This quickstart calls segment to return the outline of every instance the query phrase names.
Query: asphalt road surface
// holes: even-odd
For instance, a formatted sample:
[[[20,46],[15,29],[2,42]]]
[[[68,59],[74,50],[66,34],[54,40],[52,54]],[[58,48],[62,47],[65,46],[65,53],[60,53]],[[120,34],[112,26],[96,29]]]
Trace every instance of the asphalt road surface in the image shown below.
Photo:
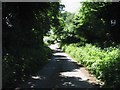
[[[90,80],[88,73],[86,74],[83,69],[83,67],[79,65],[71,58],[65,53],[60,50],[57,45],[58,44],[52,45],[50,47],[53,51],[53,56],[51,60],[37,73],[34,75],[30,77],[32,78],[25,83],[16,88],[16,89],[25,88],[94,88],[93,84],[91,84],[89,78]]]

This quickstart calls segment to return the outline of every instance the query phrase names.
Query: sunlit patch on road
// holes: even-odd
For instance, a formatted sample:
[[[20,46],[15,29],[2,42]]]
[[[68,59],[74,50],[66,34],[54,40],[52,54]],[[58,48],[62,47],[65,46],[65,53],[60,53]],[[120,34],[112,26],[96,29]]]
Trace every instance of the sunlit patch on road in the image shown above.
[[[55,43],[57,44],[51,44],[49,47],[53,50],[57,50],[58,46],[59,43]]]
[[[60,75],[62,77],[73,77],[77,79],[77,78],[81,78],[82,79],[78,79],[82,81],[89,80],[84,76],[86,75],[83,75],[81,71],[79,69],[75,69],[75,70],[68,72],[61,72]]]
[[[39,76],[32,76],[33,79],[41,79],[41,77]]]

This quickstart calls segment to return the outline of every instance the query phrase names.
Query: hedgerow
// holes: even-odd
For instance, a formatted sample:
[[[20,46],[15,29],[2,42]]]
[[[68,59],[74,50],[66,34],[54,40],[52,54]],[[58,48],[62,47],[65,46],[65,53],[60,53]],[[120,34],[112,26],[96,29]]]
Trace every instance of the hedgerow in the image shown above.
[[[2,59],[2,72],[3,70],[2,75],[3,75],[2,78],[3,87],[9,87],[7,88],[11,87],[13,88],[19,84],[27,80],[32,74],[37,72],[40,69],[48,62],[48,58],[51,58],[51,53],[52,53],[51,49],[45,46],[41,46],[40,48],[23,48],[19,51],[21,52],[16,52],[16,56],[15,54],[13,55],[9,54],[11,53],[5,53],[7,54],[3,56]]]
[[[107,48],[101,49],[101,48],[91,44],[85,44],[85,46],[79,46],[79,44],[72,44],[68,45],[64,45],[62,46],[62,50],[63,50],[67,53],[79,63],[80,63],[86,66],[89,71],[90,69],[91,73],[95,74],[96,77],[101,80],[105,82],[104,87],[120,87],[120,45],[115,46],[117,47],[112,47],[112,46]]]

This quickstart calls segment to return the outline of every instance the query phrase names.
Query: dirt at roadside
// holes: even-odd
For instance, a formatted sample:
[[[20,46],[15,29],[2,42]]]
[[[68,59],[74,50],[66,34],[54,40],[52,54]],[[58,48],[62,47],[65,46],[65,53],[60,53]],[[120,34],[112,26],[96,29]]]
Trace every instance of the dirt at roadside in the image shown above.
[[[92,84],[94,87],[98,88],[102,88],[102,87],[104,84],[105,83],[99,80],[92,74],[86,69],[88,68],[82,67],[80,69],[84,75],[88,78],[88,82]]]

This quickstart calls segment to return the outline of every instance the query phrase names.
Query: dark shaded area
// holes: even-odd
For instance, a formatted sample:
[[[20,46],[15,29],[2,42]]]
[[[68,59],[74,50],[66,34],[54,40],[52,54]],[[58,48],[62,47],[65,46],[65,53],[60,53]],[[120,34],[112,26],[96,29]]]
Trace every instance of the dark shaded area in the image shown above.
[[[67,36],[66,38],[62,39],[62,43],[68,43],[68,44],[72,43],[76,43],[81,41],[80,38],[78,38],[74,36]]]
[[[69,59],[67,59],[67,57],[63,55],[59,54],[59,56],[57,53],[60,51],[55,50],[56,54],[58,55],[53,55],[53,57],[51,61],[37,73],[32,76],[37,77],[39,78],[32,78],[29,80],[24,84],[17,87],[18,89],[27,88],[31,88],[35,89],[40,88],[86,88],[84,89],[89,88],[93,88],[93,86],[89,83],[88,82],[83,80],[79,77],[73,77],[75,76],[71,77],[61,76],[61,74],[59,73],[66,72],[76,72],[73,70],[81,68],[74,62]],[[55,58],[59,58],[60,59],[55,59]],[[53,54],[55,54],[54,52]]]
[[[18,84],[24,82],[29,78],[31,74],[37,72],[37,70],[44,66],[47,61],[48,61],[48,56],[50,59],[50,56],[51,50],[43,44],[43,36],[47,33],[51,26],[55,27],[54,26],[58,23],[58,20],[54,18],[56,18],[59,12],[59,3],[41,2],[40,3],[36,2],[3,2],[2,5],[2,50],[2,87],[14,87]]]
[[[48,89],[49,87],[52,88],[93,88],[92,85],[91,85],[86,81],[82,81],[81,78],[77,77],[67,77],[61,76],[58,74],[57,73],[56,77],[54,77],[52,81],[54,82],[54,84],[52,83],[48,84]],[[50,82],[51,82],[51,81],[50,80]]]
[[[63,55],[54,55],[54,59],[58,62],[59,62],[60,66],[59,64],[59,68],[56,73],[53,74],[54,78],[53,76],[49,81],[49,82],[53,82],[54,83],[50,83],[46,86],[49,88],[49,87],[54,88],[78,88],[76,87],[81,88],[89,88],[93,86],[91,85],[86,81],[82,81],[80,77],[73,77],[75,76],[71,77],[61,76],[61,74],[59,73],[66,72],[74,72],[75,69],[80,69],[79,65],[77,65],[77,63],[70,60],[72,59],[67,59],[67,57]],[[57,53],[61,52],[58,50],[60,49],[56,50],[56,54]]]

